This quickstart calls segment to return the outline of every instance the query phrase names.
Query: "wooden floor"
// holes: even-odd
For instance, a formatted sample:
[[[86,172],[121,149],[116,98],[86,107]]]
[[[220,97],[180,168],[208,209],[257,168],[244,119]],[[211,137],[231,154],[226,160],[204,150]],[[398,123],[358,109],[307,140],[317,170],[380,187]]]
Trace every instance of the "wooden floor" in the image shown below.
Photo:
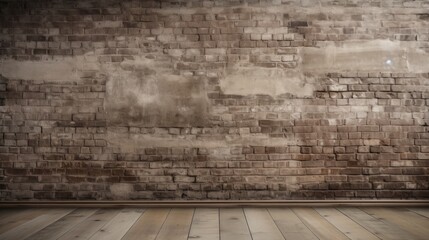
[[[0,209],[0,240],[17,239],[38,239],[42,240],[57,239],[65,240],[70,239],[112,240],[123,239],[156,240],[264,240],[298,240],[325,239],[329,240],[354,239],[368,240],[375,239],[395,239],[400,240],[429,239],[429,208],[390,208],[372,207],[356,208],[352,207],[330,208],[292,208],[160,208],[118,208],[114,209],[108,208],[97,209],[93,208],[58,208]]]

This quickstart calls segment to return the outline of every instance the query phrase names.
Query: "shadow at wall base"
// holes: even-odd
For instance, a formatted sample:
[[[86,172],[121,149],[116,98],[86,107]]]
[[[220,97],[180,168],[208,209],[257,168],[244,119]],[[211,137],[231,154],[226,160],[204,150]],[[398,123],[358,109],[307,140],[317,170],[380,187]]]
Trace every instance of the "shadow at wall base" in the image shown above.
[[[16,208],[27,207],[31,208],[38,207],[96,207],[98,208],[103,207],[107,208],[116,207],[143,207],[147,208],[168,207],[340,207],[344,206],[351,207],[359,207],[363,206],[370,207],[372,206],[377,207],[429,207],[429,200],[241,200],[237,201],[231,200],[221,201],[223,200],[211,201],[204,200],[198,201],[188,200],[190,201],[5,201],[0,204],[0,208]]]

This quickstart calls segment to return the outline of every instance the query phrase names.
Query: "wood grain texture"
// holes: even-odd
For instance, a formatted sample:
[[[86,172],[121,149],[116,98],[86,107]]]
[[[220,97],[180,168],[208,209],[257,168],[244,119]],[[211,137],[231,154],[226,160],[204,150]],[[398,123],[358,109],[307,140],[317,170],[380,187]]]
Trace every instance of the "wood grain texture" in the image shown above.
[[[123,209],[105,225],[92,236],[91,236],[90,240],[114,240],[121,239],[141,215],[144,211],[144,209],[135,208],[127,208]]]
[[[3,218],[0,218],[0,227],[10,227],[0,235],[0,240],[48,240],[52,239],[67,240],[77,239],[106,240],[191,240],[195,239],[208,240],[316,240],[321,239],[375,240],[379,239],[400,240],[418,240],[427,239],[429,232],[429,218],[425,215],[429,210],[425,208],[353,208],[349,207],[331,208],[263,208],[248,207],[246,208],[152,208],[148,209],[134,208],[98,209],[90,208],[72,209],[66,208],[58,209],[54,208],[30,209],[15,211],[5,211]]]
[[[95,213],[96,209],[88,209],[82,208],[84,209],[77,209],[53,223],[36,233],[27,238],[29,240],[53,240],[57,239],[76,225],[80,223],[84,220],[91,215]]]
[[[409,210],[414,212],[418,214],[427,218],[429,218],[429,208],[409,208]]]
[[[253,240],[263,240],[267,239],[276,240],[284,240],[284,238],[268,211],[264,208],[245,208],[244,210],[248,224]]]
[[[6,215],[0,219],[0,234],[1,234],[14,228],[22,224],[39,216],[46,212],[41,209],[22,209],[22,210],[18,212],[14,211],[10,212],[13,214],[9,215]]]
[[[195,210],[194,217],[192,223],[188,240],[196,239],[203,240],[219,240],[220,236],[219,215],[219,209],[215,208],[199,208]]]
[[[429,219],[426,218],[408,210],[403,208],[381,208],[375,207],[377,208],[363,208],[364,211],[373,216],[377,218],[382,219],[391,223],[401,228],[411,234],[417,237],[417,239],[428,239],[429,233]]]
[[[155,208],[153,209],[149,209],[145,211],[142,215],[130,229],[122,239],[123,240],[155,240],[170,211],[167,207],[166,209],[162,208]]]
[[[293,210],[297,215],[304,223],[319,239],[328,240],[336,239],[339,240],[348,240],[350,239],[346,236],[334,226],[331,224],[312,208],[297,208]]]
[[[179,240],[187,240],[188,238],[189,232],[191,225],[194,212],[194,208],[185,208],[181,209],[177,208],[176,209],[172,209],[160,231],[156,239],[159,240],[168,240],[172,239]]]
[[[342,232],[348,237],[353,240],[378,240],[379,238],[371,233],[351,219],[334,208],[316,208],[316,211],[333,225]]]
[[[121,211],[118,209],[100,209],[91,216],[83,221],[79,224],[74,227],[69,231],[59,238],[59,240],[72,240],[72,239],[76,240],[87,239],[91,237],[94,233],[100,229],[115,216]]]
[[[347,216],[381,239],[400,240],[407,239],[414,240],[418,238],[405,231],[395,225],[385,221],[381,219],[376,218],[357,208],[347,208],[343,207],[337,209]]]
[[[287,240],[319,240],[311,231],[296,215],[291,209],[287,208],[269,208],[268,210],[277,226]]]
[[[229,208],[225,209],[220,209],[220,234],[222,240],[250,240],[252,239],[248,225],[242,208]]]
[[[0,222],[5,219],[2,217],[11,217],[15,215],[25,211],[29,209],[15,208],[0,208]]]
[[[21,240],[26,238],[46,227],[61,218],[73,211],[75,209],[47,209],[45,213],[18,226],[17,227],[5,232],[2,234],[0,234],[0,239],[5,240]]]

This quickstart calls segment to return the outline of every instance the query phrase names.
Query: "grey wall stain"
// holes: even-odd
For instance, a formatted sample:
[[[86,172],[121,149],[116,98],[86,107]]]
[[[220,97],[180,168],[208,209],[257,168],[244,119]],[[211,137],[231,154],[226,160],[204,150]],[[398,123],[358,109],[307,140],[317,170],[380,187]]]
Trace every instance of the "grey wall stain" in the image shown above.
[[[243,64],[237,63],[232,66],[225,69],[224,75],[221,79],[220,86],[224,94],[245,95],[255,95],[260,94],[269,95],[274,97],[288,93],[298,97],[310,97],[313,95],[314,87],[312,83],[312,78],[304,76],[303,72],[298,69],[269,68],[256,66],[252,64]]]
[[[107,76],[107,89],[105,103],[105,109],[107,113],[107,120],[111,126],[168,127],[201,126],[207,126],[208,103],[204,77],[187,77],[174,73],[171,61],[164,59],[157,61],[153,59],[141,58],[134,60],[127,60],[120,63],[100,63],[95,61],[96,57],[92,56],[78,56],[74,57],[66,57],[62,61],[56,60],[33,61],[1,60],[0,69],[0,74],[9,79],[42,81],[46,83],[78,83],[83,81],[90,73]]]
[[[196,135],[183,135],[175,136],[167,134],[165,135],[141,134],[123,133],[119,133],[108,129],[107,136],[107,140],[111,146],[120,147],[121,152],[134,153],[143,146],[146,147],[184,147],[207,148],[238,147],[236,146],[262,146],[266,145],[273,146],[284,146],[297,145],[298,140],[294,138],[270,138],[270,135],[259,133],[252,134],[218,135],[201,135],[197,137]]]
[[[126,199],[130,199],[129,198],[130,193],[134,192],[134,189],[133,184],[129,183],[114,183],[110,185],[109,186],[110,194],[110,198],[114,200]]]
[[[107,93],[105,103],[105,108],[109,125],[114,126],[157,127],[170,127],[203,126],[207,124],[207,116],[208,110],[207,95],[205,89],[205,80],[201,77],[187,77],[175,74],[171,69],[168,62],[145,58],[141,58],[136,60],[131,60],[125,61],[118,65],[113,65],[103,68],[109,79],[107,83]]]

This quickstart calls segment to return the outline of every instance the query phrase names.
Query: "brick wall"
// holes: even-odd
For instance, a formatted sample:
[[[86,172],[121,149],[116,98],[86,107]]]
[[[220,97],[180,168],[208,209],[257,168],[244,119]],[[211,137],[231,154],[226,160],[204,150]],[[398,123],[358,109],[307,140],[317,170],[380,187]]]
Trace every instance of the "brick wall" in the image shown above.
[[[429,7],[428,1],[388,0],[296,0],[220,0],[104,1],[98,0],[68,1],[64,0],[0,1],[0,200],[56,199],[366,199],[371,198],[420,199],[429,197]]]

